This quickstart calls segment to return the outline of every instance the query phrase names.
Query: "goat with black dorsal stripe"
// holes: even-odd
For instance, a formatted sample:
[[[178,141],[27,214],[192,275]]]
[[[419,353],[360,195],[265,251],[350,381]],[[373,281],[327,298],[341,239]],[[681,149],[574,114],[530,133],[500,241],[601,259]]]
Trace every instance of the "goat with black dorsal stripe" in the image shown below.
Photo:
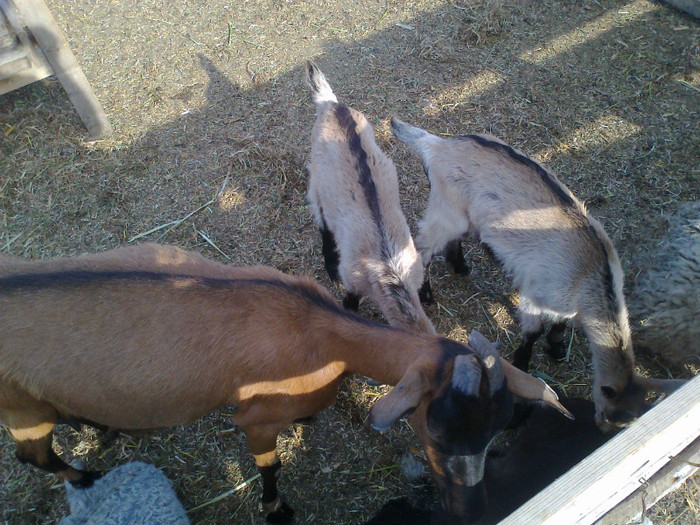
[[[547,336],[548,352],[557,359],[564,356],[563,334],[567,320],[573,320],[582,327],[589,341],[593,366],[593,392],[597,421],[601,428],[628,423],[644,412],[647,391],[667,392],[679,386],[680,381],[647,379],[636,374],[626,305],[622,291],[623,272],[614,246],[598,221],[589,215],[584,205],[553,175],[536,162],[494,137],[485,135],[469,135],[443,139],[396,119],[392,119],[392,131],[399,140],[409,145],[421,158],[430,183],[429,201],[415,242],[427,267],[435,253],[447,247],[446,260],[466,272],[460,240],[467,231],[476,234],[503,265],[520,291],[520,323],[525,339],[516,352],[514,364],[527,370],[534,343],[543,332],[543,322],[550,319],[554,323]],[[427,270],[424,290],[431,289]]]
[[[360,296],[367,296],[377,305],[391,325],[419,332],[435,333],[435,329],[423,310],[417,293],[423,281],[423,268],[400,205],[397,175],[393,163],[376,144],[372,127],[362,113],[339,103],[325,77],[316,65],[307,63],[308,78],[317,112],[317,119],[313,127],[308,200],[321,235],[326,268],[332,280],[340,279],[346,289],[345,306],[356,311]]]
[[[308,277],[294,277],[265,266],[242,268],[217,263],[173,247],[145,244],[88,256],[42,261],[0,257],[0,418],[17,442],[17,458],[58,475],[78,486],[90,486],[96,474],[69,467],[51,449],[53,428],[62,418],[74,419],[127,430],[146,429],[191,423],[218,407],[235,404],[234,422],[243,429],[263,479],[262,503],[269,522],[289,522],[294,514],[277,493],[277,479],[281,466],[276,450],[276,435],[297,419],[310,416],[333,403],[340,379],[350,373],[362,374],[397,387],[376,402],[370,412],[370,425],[377,430],[386,430],[407,413],[426,454],[441,494],[446,523],[460,523],[475,516],[483,506],[483,461],[489,441],[504,428],[512,411],[512,394],[546,403],[567,414],[553,393],[541,382],[498,358],[494,348],[482,337],[472,347],[430,334],[416,334],[375,323],[339,306],[327,290]]]

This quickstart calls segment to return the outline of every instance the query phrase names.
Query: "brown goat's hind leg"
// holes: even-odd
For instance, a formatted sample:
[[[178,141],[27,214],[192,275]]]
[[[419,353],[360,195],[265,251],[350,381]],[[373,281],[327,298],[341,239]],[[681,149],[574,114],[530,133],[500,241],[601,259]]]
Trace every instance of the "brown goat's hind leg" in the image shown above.
[[[269,431],[265,425],[245,429],[250,450],[252,451],[261,476],[263,485],[262,502],[262,508],[266,514],[265,518],[268,523],[283,524],[290,523],[294,517],[294,511],[280,497],[277,487],[277,483],[281,470],[281,463],[276,451],[276,442],[278,431]]]

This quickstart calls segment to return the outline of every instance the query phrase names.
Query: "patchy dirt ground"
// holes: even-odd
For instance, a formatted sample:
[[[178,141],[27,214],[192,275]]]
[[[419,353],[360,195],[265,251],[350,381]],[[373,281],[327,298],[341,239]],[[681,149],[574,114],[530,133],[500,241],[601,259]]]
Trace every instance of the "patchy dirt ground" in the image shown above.
[[[331,288],[323,267],[319,240],[304,200],[313,110],[302,74],[304,60],[317,60],[341,99],[364,112],[377,129],[378,143],[397,163],[405,213],[414,228],[425,204],[428,188],[418,161],[390,136],[387,119],[393,115],[438,133],[491,132],[547,164],[598,217],[618,247],[630,287],[643,259],[665,230],[665,218],[682,202],[697,199],[700,192],[700,33],[697,21],[648,0],[555,1],[437,0],[299,1],[153,1],[48,0],[49,5],[115,128],[112,136],[91,142],[59,83],[43,81],[0,97],[0,252],[35,258],[93,252],[143,240],[159,240],[240,265],[263,262],[289,272],[311,274]],[[372,514],[388,498],[422,489],[404,480],[397,467],[399,453],[407,448],[423,459],[407,424],[382,436],[366,426],[367,409],[381,390],[352,378],[346,382],[337,404],[310,423],[291,427],[278,440],[285,469],[279,484],[303,523],[356,523]],[[60,430],[56,450],[85,460],[89,468],[104,469],[133,460],[149,461],[165,471],[187,509],[200,505],[255,475],[256,469],[241,432],[232,427],[223,410],[192,425],[144,435],[123,436],[107,447],[90,431]],[[475,242],[466,247],[474,271],[468,280],[450,276],[443,264],[433,265],[437,305],[426,310],[441,333],[462,340],[473,327],[504,343],[506,356],[513,351],[519,333],[512,317],[514,295],[505,277]],[[0,432],[0,510],[4,524],[53,523],[67,511],[63,489],[52,477],[16,463],[9,434]],[[554,364],[538,353],[532,368],[570,395],[588,395],[586,342],[575,332],[570,363]],[[189,514],[195,523],[257,523],[259,487],[252,482],[234,495]],[[700,523],[697,476],[653,517],[655,523]],[[659,377],[670,373],[660,363],[640,355],[640,368]],[[360,312],[379,319],[378,312],[365,303]],[[199,210],[174,228],[162,227]],[[673,375],[687,378],[691,370],[672,370]]]

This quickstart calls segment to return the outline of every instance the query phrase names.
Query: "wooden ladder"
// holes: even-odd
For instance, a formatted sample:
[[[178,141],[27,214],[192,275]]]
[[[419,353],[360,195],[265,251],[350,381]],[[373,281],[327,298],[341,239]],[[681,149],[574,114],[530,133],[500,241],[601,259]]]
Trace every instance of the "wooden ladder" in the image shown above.
[[[61,31],[43,0],[0,0],[0,95],[55,74],[69,97],[92,137],[98,137],[111,132],[111,126],[103,109],[96,97],[67,43]]]

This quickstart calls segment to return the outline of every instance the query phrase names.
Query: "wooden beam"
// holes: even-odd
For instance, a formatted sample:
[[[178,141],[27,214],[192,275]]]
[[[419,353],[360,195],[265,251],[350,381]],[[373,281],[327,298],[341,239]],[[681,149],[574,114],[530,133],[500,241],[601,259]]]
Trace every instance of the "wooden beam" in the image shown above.
[[[700,464],[700,437],[681,453],[673,458],[669,463],[642,486],[596,522],[596,525],[616,525],[631,521],[637,523],[641,522],[642,512],[650,507],[666,495],[677,488],[698,470],[698,464]]]
[[[111,126],[103,109],[91,88],[89,83],[78,64],[61,31],[43,0],[21,0],[16,5],[27,27],[36,40],[44,56],[58,78],[87,128],[91,136],[96,137],[103,135],[111,131]]]
[[[645,414],[637,421],[578,464],[501,522],[501,525],[562,525],[588,525],[594,523],[632,494],[641,489],[659,472],[666,468],[679,455],[690,449],[700,436],[700,376],[697,376]],[[698,468],[686,463],[688,476]],[[618,517],[618,524],[627,522]]]

